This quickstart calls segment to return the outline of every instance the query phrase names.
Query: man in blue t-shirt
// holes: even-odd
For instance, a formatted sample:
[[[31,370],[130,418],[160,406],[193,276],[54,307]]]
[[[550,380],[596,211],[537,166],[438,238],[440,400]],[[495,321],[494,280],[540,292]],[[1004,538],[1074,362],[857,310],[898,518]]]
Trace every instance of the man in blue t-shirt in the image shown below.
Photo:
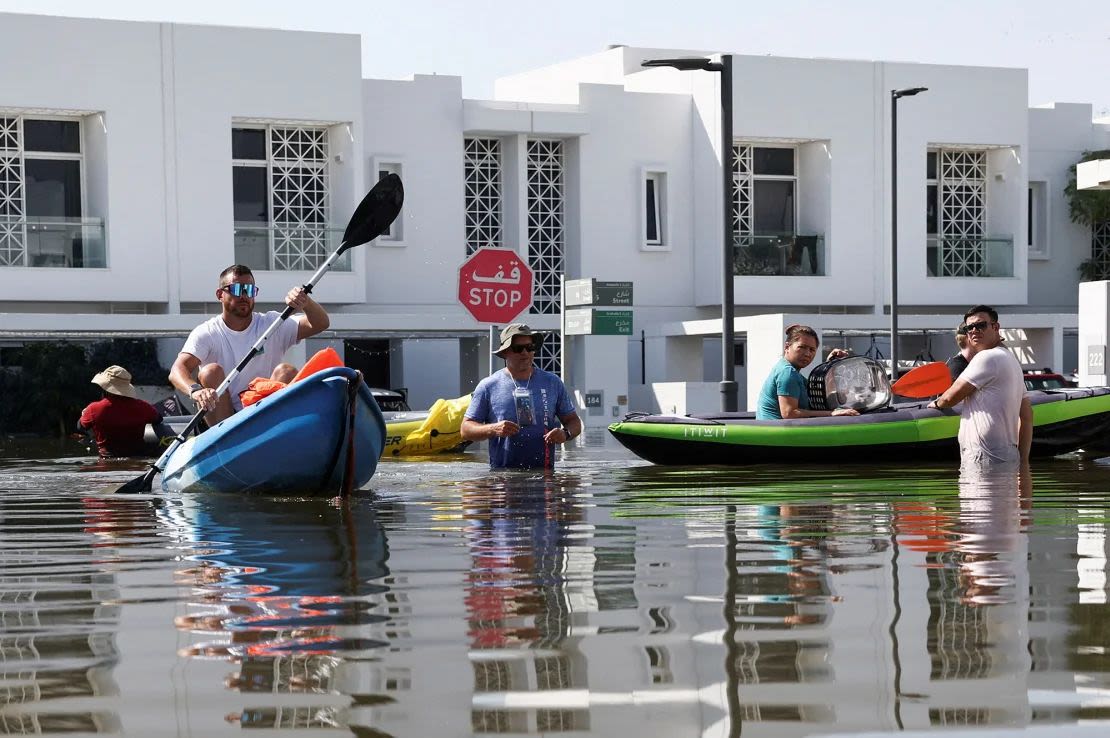
[[[464,440],[473,441],[489,440],[490,465],[494,468],[549,468],[553,466],[552,445],[564,443],[581,434],[582,423],[560,377],[534,367],[534,356],[544,336],[523,324],[511,324],[502,329],[500,346],[493,354],[505,360],[506,367],[483,379],[475,390],[461,426],[461,435]]]

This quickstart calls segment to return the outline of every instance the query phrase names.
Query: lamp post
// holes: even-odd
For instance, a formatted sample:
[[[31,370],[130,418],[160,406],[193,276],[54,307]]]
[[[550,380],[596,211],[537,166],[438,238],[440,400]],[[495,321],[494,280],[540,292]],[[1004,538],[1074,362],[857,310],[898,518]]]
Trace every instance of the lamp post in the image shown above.
[[[890,312],[891,330],[891,382],[897,381],[898,377],[897,371],[898,355],[897,343],[898,337],[898,297],[897,293],[898,281],[897,274],[898,240],[897,165],[898,159],[897,116],[898,98],[916,95],[928,89],[923,86],[898,90],[891,90],[891,177],[892,223],[890,269],[891,277],[891,303]]]
[[[734,162],[732,139],[732,80],[733,58],[731,54],[721,54],[719,63],[703,57],[691,57],[645,60],[641,65],[645,67],[669,67],[684,71],[702,70],[720,73],[721,141],[723,201],[722,344],[722,378],[720,385],[722,411],[735,412],[738,408],[737,385],[735,379],[734,356],[734,294],[733,283],[734,271],[732,215],[732,207],[735,197],[735,187],[733,177]]]

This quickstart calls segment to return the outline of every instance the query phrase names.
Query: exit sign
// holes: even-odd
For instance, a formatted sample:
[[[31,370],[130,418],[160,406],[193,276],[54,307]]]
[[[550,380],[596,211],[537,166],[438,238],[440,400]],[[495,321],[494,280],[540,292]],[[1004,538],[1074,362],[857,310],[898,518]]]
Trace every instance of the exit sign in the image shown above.
[[[567,335],[608,335],[619,336],[632,334],[633,310],[616,310],[600,308],[580,308],[566,311],[565,316],[566,331]]]

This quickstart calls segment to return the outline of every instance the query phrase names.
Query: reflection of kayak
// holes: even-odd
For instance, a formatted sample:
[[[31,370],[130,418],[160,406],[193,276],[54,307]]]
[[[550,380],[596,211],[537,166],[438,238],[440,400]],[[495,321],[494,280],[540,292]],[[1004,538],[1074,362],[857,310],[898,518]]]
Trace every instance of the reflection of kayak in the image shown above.
[[[247,407],[198,436],[186,440],[168,459],[161,477],[163,490],[172,492],[213,491],[285,493],[303,495],[334,495],[340,491],[349,451],[353,448],[354,488],[362,487],[373,475],[384,444],[385,426],[379,409],[366,385],[359,381],[354,396],[354,441],[349,443],[349,384],[358,374],[353,368],[337,367],[319,371]]]
[[[449,400],[439,399],[426,411],[399,411],[382,413],[386,426],[385,438],[382,454],[383,458],[425,456],[439,453],[463,451],[471,442],[461,440],[460,428],[463,417],[470,401],[470,394],[463,397]],[[158,437],[153,428],[147,426],[146,439],[149,455],[158,456],[172,441],[173,435]],[[179,432],[191,421],[191,416],[175,416],[165,418],[166,425],[175,433]]]
[[[626,447],[643,458],[658,464],[703,464],[746,465],[768,463],[836,463],[958,459],[959,415],[925,408],[925,402],[899,405],[856,417],[848,416],[766,421],[754,420],[754,413],[711,413],[683,416],[633,414],[609,426],[610,432]],[[1046,457],[1074,451],[1110,434],[1110,387],[1028,392],[1034,411],[1033,456]]]
[[[386,440],[382,457],[400,457],[423,456],[442,452],[459,451],[469,445],[460,437],[460,428],[463,417],[470,402],[470,394],[463,397],[449,400],[438,399],[428,411],[410,411],[391,413],[386,416]]]
[[[165,507],[159,514],[191,544],[188,559],[215,568],[206,572],[212,585],[214,572],[222,575],[218,589],[230,598],[253,595],[306,597],[361,596],[384,589],[378,580],[388,574],[388,549],[384,532],[377,516],[380,505],[362,497],[337,505],[328,499],[304,500],[292,505],[277,504],[271,499],[255,495],[205,495],[182,498],[180,503]],[[311,619],[312,613],[300,612],[300,616]]]

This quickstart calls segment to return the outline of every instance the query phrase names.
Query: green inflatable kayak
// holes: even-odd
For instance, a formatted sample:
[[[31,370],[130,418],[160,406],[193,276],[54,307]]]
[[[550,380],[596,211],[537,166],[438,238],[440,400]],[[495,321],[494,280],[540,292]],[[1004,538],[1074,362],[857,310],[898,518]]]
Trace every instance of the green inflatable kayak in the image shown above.
[[[827,463],[865,463],[877,461],[958,460],[959,415],[951,410],[926,409],[926,401],[893,405],[859,415],[783,420],[756,420],[754,413],[704,413],[681,416],[634,413],[609,426],[609,431],[633,453],[653,463],[672,465],[729,465]],[[1110,440],[1110,388],[1100,387],[1027,392],[1034,411],[1033,457],[1048,457],[1087,448],[1105,448]]]

